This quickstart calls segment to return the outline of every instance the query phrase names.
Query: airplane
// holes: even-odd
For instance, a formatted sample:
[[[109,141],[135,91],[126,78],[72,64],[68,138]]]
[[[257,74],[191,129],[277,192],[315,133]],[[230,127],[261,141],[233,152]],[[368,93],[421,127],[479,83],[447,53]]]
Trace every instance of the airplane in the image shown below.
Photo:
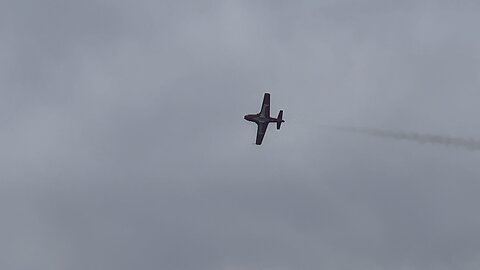
[[[283,122],[285,122],[283,119],[283,110],[280,110],[277,118],[270,117],[270,94],[265,92],[262,105],[260,113],[256,114],[249,114],[244,116],[244,119],[251,122],[255,122],[257,124],[257,128],[256,145],[261,145],[269,123],[275,122],[277,125],[277,130],[279,130]]]

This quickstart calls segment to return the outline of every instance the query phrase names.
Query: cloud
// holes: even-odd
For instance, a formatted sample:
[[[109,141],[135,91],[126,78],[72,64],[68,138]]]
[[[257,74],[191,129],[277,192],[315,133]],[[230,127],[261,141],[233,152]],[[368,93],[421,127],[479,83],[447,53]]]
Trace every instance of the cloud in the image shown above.
[[[350,1],[265,1],[261,2],[229,1],[214,3],[191,1],[113,1],[107,0],[65,1],[50,0],[0,3],[0,149],[0,211],[2,215],[0,269],[215,269],[478,269],[480,219],[477,214],[479,157],[455,152],[439,152],[429,147],[408,148],[402,146],[393,154],[372,141],[319,132],[320,123],[389,123],[385,130],[442,130],[455,130],[462,139],[478,129],[471,117],[478,114],[477,91],[480,85],[477,75],[480,38],[473,34],[478,24],[478,9],[472,4],[430,3],[426,1],[365,1],[357,4]],[[272,92],[272,112],[284,109],[286,122],[280,131],[269,129],[262,147],[254,146],[255,126],[243,120],[244,114],[258,111],[264,91]],[[373,132],[385,136],[424,140],[420,135]],[[429,137],[434,143],[463,144],[470,141]]]

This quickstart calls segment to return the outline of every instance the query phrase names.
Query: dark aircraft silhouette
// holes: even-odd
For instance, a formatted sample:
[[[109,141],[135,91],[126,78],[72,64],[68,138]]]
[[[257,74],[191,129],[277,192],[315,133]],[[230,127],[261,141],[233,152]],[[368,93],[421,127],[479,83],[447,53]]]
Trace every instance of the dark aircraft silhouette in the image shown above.
[[[277,125],[277,130],[279,130],[283,122],[286,122],[282,119],[283,115],[283,110],[280,110],[277,118],[270,117],[270,94],[265,92],[262,105],[260,113],[256,114],[249,114],[244,116],[244,119],[248,121],[254,122],[258,125],[257,132],[256,141],[256,145],[261,145],[269,123],[275,122]]]

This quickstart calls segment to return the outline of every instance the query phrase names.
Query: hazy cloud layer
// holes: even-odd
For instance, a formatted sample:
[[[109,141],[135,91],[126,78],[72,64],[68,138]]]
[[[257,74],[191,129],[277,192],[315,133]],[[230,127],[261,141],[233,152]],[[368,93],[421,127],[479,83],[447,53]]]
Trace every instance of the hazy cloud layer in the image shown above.
[[[324,125],[350,125],[375,127],[382,130],[423,131],[427,134],[453,134],[459,138],[480,137],[479,111],[480,36],[476,34],[480,19],[480,6],[472,1],[198,1],[125,1],[95,0],[79,1],[0,1],[0,215],[0,269],[172,269],[225,269],[229,270],[286,269],[476,269],[480,268],[479,154],[450,148],[430,147],[327,131]],[[280,131],[270,128],[261,147],[254,146],[255,126],[243,120],[243,114],[258,112],[264,90],[272,92],[272,114],[284,109],[286,122]]]

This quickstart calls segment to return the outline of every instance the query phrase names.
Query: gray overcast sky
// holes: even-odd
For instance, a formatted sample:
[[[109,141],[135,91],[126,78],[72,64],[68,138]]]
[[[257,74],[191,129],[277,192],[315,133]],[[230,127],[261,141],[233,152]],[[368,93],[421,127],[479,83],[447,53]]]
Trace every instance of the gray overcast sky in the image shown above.
[[[8,0],[0,2],[0,269],[71,269],[260,270],[347,269],[436,270],[480,269],[480,170],[480,152],[334,131],[324,125],[351,125],[468,138],[480,138],[480,55],[480,4],[476,1],[307,1],[229,1]],[[286,122],[280,131],[271,126],[261,147],[254,146],[255,125],[242,119],[244,114],[258,112],[264,91],[272,92],[272,113],[284,108]]]

